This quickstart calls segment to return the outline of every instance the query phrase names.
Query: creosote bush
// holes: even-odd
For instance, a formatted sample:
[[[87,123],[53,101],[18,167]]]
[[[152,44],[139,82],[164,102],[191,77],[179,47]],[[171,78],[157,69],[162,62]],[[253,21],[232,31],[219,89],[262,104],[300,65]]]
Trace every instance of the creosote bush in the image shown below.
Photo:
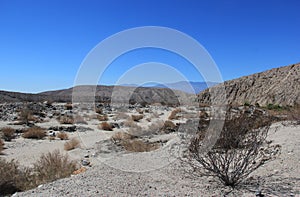
[[[15,129],[14,129],[10,127],[6,127],[1,129],[2,134],[2,138],[6,141],[10,141],[15,138]]]
[[[26,138],[35,139],[43,139],[46,135],[46,133],[45,129],[38,127],[31,127],[33,128],[26,129],[22,136],[22,137]]]
[[[65,141],[64,148],[66,151],[72,150],[76,148],[80,147],[80,142],[77,138],[73,138],[68,141],[66,143]]]
[[[226,119],[220,135],[216,143],[211,150],[205,150],[204,140],[209,138],[209,132],[215,133],[212,131],[199,131],[198,135],[192,139],[189,148],[188,163],[193,167],[194,171],[203,176],[211,176],[215,177],[225,185],[233,187],[233,188],[245,180],[249,175],[251,173],[268,161],[275,158],[280,152],[280,146],[278,145],[273,146],[269,143],[266,143],[266,139],[272,120],[272,119],[254,112],[254,115],[250,116],[246,114],[242,114],[240,117],[232,119]]]

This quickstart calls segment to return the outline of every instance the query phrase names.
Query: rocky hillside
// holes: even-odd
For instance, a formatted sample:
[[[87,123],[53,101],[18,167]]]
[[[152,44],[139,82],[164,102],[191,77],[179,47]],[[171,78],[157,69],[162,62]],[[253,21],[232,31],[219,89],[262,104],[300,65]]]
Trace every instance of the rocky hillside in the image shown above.
[[[80,95],[87,95],[85,91],[93,92],[96,87],[96,101],[105,102],[110,102],[112,94],[113,94],[115,101],[128,101],[128,97],[131,103],[158,103],[175,105],[179,104],[178,95],[186,100],[191,100],[191,95],[178,91],[165,88],[159,88],[133,87],[111,86],[77,86],[76,89]],[[57,102],[71,102],[72,98],[73,88],[54,91],[50,91],[37,94],[29,94],[13,92],[0,91],[0,102],[22,102],[26,101],[31,102],[45,101],[47,100]]]
[[[244,104],[246,103],[256,105],[254,104],[259,104],[261,106],[265,106],[269,104],[275,104],[284,106],[291,105],[300,104],[300,63],[288,66],[277,68],[272,69],[267,71],[255,74],[224,82],[226,93],[227,100],[229,104]],[[198,98],[199,102],[207,104],[211,102],[210,94],[208,89],[198,94]],[[211,88],[210,90],[220,92],[221,84]]]

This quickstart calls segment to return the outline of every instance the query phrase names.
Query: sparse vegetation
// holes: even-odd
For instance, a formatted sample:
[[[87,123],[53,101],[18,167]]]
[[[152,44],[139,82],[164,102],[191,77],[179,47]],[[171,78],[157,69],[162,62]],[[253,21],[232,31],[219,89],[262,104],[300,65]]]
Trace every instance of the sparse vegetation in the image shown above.
[[[1,129],[2,134],[2,138],[6,141],[10,141],[15,138],[15,129],[14,129],[10,127],[6,127]]]
[[[46,154],[43,154],[40,158],[35,164],[34,166],[34,170],[37,174],[37,178],[38,184],[42,184],[44,183],[51,182],[58,179],[67,177],[71,175],[77,168],[78,167],[76,163],[76,162],[70,160],[68,156],[62,154],[57,150],[53,151]]]
[[[31,128],[30,128],[26,130],[25,131],[22,136],[22,137],[26,138],[35,139],[42,139],[46,136],[46,132],[45,129],[38,127],[33,127]]]
[[[72,103],[66,103],[68,104],[64,104],[66,105],[64,106],[66,110],[72,110],[73,108],[73,107]]]
[[[279,154],[280,146],[271,146],[270,143],[266,143],[266,137],[273,119],[256,114],[251,117],[245,114],[241,116],[232,120],[226,119],[223,129],[218,140],[211,150],[206,150],[202,140],[209,139],[212,136],[208,133],[200,131],[198,136],[192,139],[189,149],[190,154],[189,162],[195,171],[204,176],[212,176],[218,178],[224,185],[233,187],[233,188],[245,180],[249,175],[251,173],[261,166],[267,161],[272,159]],[[213,133],[215,131],[209,131]]]
[[[102,122],[101,124],[100,122],[99,128],[103,130],[110,131],[114,130],[113,129],[111,125],[107,122]]]
[[[117,113],[117,114],[114,118],[114,120],[118,120],[127,119],[130,117],[129,115],[123,112],[121,112]]]
[[[65,116],[60,116],[58,119],[58,121],[62,124],[74,124],[74,120],[72,116],[63,115]]]
[[[153,151],[159,148],[160,147],[159,144],[155,143],[147,143],[139,139],[134,139],[132,140],[123,140],[122,139],[121,144],[125,149],[126,150],[130,152],[148,152]]]
[[[59,132],[57,135],[57,137],[61,140],[68,140],[69,138],[68,134],[64,132]]]
[[[111,138],[114,142],[118,142],[119,140],[119,142],[123,140],[129,140],[134,138],[135,137],[125,132],[116,132]]]
[[[143,119],[144,115],[140,114],[138,115],[131,115],[132,120],[136,122],[141,121],[139,120]]]
[[[29,109],[27,105],[26,107],[19,112],[19,118],[18,118],[21,124],[24,124],[29,125],[30,121],[34,121],[36,119],[33,117],[33,113],[32,110]]]
[[[9,161],[10,162],[6,161],[0,157],[0,178],[0,195],[7,195],[22,191],[28,190],[37,187],[38,185],[53,181],[58,179],[67,177],[71,175],[77,168],[76,162],[70,160],[68,156],[64,156],[57,150],[52,153],[48,153],[41,156],[39,160],[35,163],[33,168],[27,168],[23,167],[21,168],[17,162],[13,160]]]
[[[69,140],[70,141],[65,142],[64,147],[65,150],[68,151],[72,150],[79,147],[80,146],[80,142],[77,138],[73,138]]]
[[[177,109],[174,109],[171,113],[168,118],[170,120],[178,119],[178,118],[177,114],[181,112],[181,109],[179,108],[175,108]]]
[[[88,124],[84,119],[82,116],[76,115],[74,118],[74,123],[79,124]]]

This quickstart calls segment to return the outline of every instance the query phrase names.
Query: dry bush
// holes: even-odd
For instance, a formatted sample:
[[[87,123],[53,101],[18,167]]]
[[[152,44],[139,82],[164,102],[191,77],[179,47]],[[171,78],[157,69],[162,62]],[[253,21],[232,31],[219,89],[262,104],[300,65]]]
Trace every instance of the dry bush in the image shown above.
[[[23,124],[29,125],[30,121],[32,121],[36,120],[33,116],[33,111],[28,108],[29,107],[26,107],[20,111],[18,119],[22,125]]]
[[[103,112],[102,108],[96,108],[95,111],[97,114],[102,114]]]
[[[174,109],[171,113],[168,118],[170,120],[178,119],[177,114],[181,112],[181,109],[179,108],[175,108],[177,109]]]
[[[97,118],[99,121],[108,121],[108,116],[106,115],[98,115]]]
[[[0,153],[1,155],[4,148],[4,143],[2,139],[0,139]]]
[[[162,127],[163,127],[164,123],[164,121],[160,120],[158,120],[154,122],[150,125],[149,126],[146,132],[145,130],[144,133],[148,135],[151,134],[158,134]]]
[[[291,108],[288,114],[288,120],[296,121],[294,122],[298,125],[300,125],[300,105],[296,105],[292,108]]]
[[[46,132],[45,129],[38,127],[31,127],[33,128],[26,129],[23,134],[22,136],[23,138],[38,139],[42,139],[46,136]]]
[[[101,124],[100,122],[99,128],[103,130],[110,131],[114,130],[113,129],[111,125],[107,122],[102,122]]]
[[[73,107],[72,103],[68,103],[64,105],[64,108],[67,110],[72,110],[73,108]]]
[[[57,135],[58,138],[62,140],[68,140],[69,138],[68,134],[64,132],[59,132]]]
[[[172,121],[168,120],[166,120],[163,125],[161,129],[161,132],[165,133],[169,133],[174,132],[176,131],[176,127],[177,127]]]
[[[112,140],[116,142],[116,141],[129,140],[134,138],[135,137],[125,132],[116,132],[111,138]]]
[[[143,119],[144,115],[138,114],[140,115],[131,115],[132,120],[136,122],[137,122],[142,119]]]
[[[68,177],[75,171],[78,167],[76,162],[70,160],[68,156],[62,154],[57,150],[53,151],[46,154],[43,154],[40,158],[34,165],[34,170],[37,174],[37,182],[40,184],[51,182],[58,179]]]
[[[65,116],[60,116],[58,119],[58,120],[60,123],[61,124],[74,124],[74,120],[72,116],[68,116],[64,115]]]
[[[125,120],[123,125],[126,127],[138,127],[137,123],[133,121],[133,120],[129,118],[128,120],[127,118],[126,122]]]
[[[269,143],[266,143],[266,137],[273,119],[257,114],[251,116],[244,114],[239,117],[232,119],[226,119],[223,128],[219,137],[212,149],[207,150],[204,141],[211,138],[210,134],[216,132],[213,130],[209,131],[209,135],[207,131],[200,131],[198,136],[192,139],[189,148],[189,164],[193,167],[194,171],[203,176],[210,176],[218,178],[224,185],[234,187],[236,186],[246,179],[249,175],[251,173],[261,166],[267,161],[275,158],[280,152],[280,145],[273,146]]]
[[[15,129],[14,129],[10,127],[6,127],[1,129],[2,134],[2,138],[6,141],[10,141],[15,138]]]
[[[143,114],[144,112],[145,111],[139,108],[136,109],[136,110],[139,114]]]
[[[132,139],[134,140],[123,140],[122,139],[121,144],[125,149],[126,150],[132,152],[148,152],[153,151],[159,148],[160,147],[158,143],[148,143],[141,141],[143,140],[136,139]]]
[[[80,142],[77,138],[73,138],[69,140],[70,141],[65,142],[64,146],[64,150],[69,151],[74,149],[80,147]]]

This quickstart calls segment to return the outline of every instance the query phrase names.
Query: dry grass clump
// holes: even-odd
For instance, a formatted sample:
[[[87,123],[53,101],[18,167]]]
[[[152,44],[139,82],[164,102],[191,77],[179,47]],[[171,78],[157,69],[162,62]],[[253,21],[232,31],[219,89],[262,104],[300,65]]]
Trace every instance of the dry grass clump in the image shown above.
[[[99,128],[103,130],[110,131],[114,130],[113,129],[111,125],[107,122],[102,122],[101,124],[100,122]]]
[[[34,167],[30,168],[20,168],[17,162],[13,160],[8,162],[1,158],[0,159],[0,195],[7,196],[16,192],[19,192],[31,189],[38,186],[38,185],[53,181],[58,179],[67,177],[71,175],[73,171],[77,170],[77,164],[66,156],[63,155],[57,150],[52,153],[48,153],[41,156],[39,160],[34,164]]]
[[[69,138],[68,134],[64,132],[59,132],[57,135],[57,137],[61,140],[68,140]]]
[[[178,118],[177,114],[181,112],[181,109],[179,108],[177,108],[173,110],[168,118],[170,120],[178,119]]]
[[[142,119],[143,119],[144,115],[140,114],[138,115],[131,115],[132,120],[136,122],[137,122]]]
[[[97,118],[99,121],[108,121],[108,116],[106,115],[98,115]]]
[[[68,103],[64,105],[64,108],[67,110],[72,110],[73,108],[73,107],[72,103]]]
[[[125,132],[117,132],[110,138],[114,141],[116,141],[129,140],[134,138],[135,137]]]
[[[65,116],[60,116],[58,119],[58,121],[62,124],[74,124],[74,120],[72,116],[68,116],[64,115]]]
[[[10,141],[15,138],[15,129],[14,129],[10,127],[6,127],[1,129],[2,134],[2,138],[6,141]]]
[[[2,139],[0,139],[0,153],[1,155],[4,148],[4,143]]]
[[[159,148],[160,147],[158,143],[147,143],[141,140],[137,139],[133,139],[131,140],[123,140],[122,139],[121,144],[125,149],[126,150],[130,152],[148,152],[153,151]]]
[[[37,179],[40,185],[41,184],[51,182],[58,179],[67,177],[71,175],[77,168],[78,167],[76,162],[70,160],[68,156],[66,155],[61,154],[59,150],[55,150],[55,151],[47,153],[48,154],[43,154],[40,158],[35,164],[34,166],[34,170],[37,174]]]
[[[73,138],[69,140],[70,141],[65,142],[64,146],[64,150],[69,151],[74,149],[80,147],[80,142],[77,138]]]
[[[45,129],[38,127],[33,127],[31,128],[30,128],[26,130],[25,131],[22,136],[22,137],[26,138],[35,139],[42,139],[46,136],[46,132]]]

